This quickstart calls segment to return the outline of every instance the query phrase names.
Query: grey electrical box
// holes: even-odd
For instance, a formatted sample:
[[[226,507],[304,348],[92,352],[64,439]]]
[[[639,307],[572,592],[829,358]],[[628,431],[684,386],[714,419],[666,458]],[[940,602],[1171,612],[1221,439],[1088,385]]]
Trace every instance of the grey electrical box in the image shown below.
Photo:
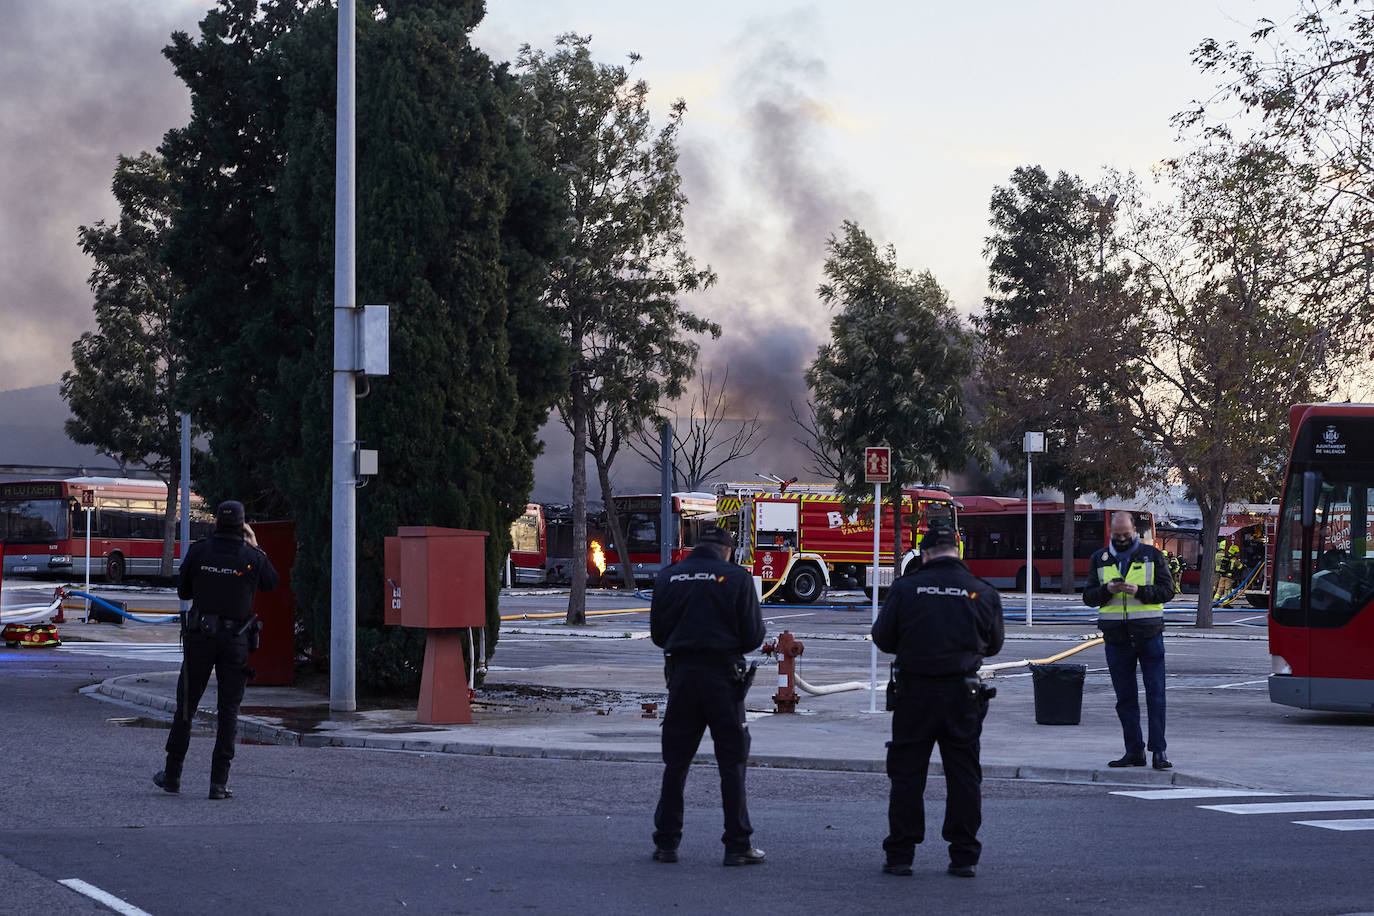
[[[358,449],[357,454],[357,477],[377,476],[379,467],[378,450]]]
[[[360,309],[358,331],[358,353],[357,370],[371,376],[384,376],[389,374],[389,307],[384,305],[367,305]]]

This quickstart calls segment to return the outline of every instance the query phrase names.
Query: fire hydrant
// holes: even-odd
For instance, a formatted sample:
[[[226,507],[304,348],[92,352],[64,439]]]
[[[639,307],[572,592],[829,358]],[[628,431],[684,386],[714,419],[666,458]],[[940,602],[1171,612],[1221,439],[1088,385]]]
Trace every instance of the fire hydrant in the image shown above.
[[[775,656],[778,663],[778,692],[773,695],[777,713],[794,713],[799,698],[794,683],[796,660],[804,651],[804,645],[795,639],[789,631],[783,631],[777,639],[766,642],[761,648],[762,654]]]

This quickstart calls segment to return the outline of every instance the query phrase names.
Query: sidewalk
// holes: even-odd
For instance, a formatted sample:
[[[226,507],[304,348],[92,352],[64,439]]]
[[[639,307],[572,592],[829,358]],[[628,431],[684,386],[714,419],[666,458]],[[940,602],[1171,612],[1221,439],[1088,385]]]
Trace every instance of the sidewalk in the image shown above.
[[[1161,772],[1148,768],[1108,769],[1105,762],[1123,752],[1112,693],[1099,646],[1068,659],[1089,665],[1079,726],[1036,725],[1032,681],[1025,668],[999,673],[981,748],[986,778],[1147,786],[1222,786],[1311,794],[1364,795],[1374,791],[1374,717],[1298,710],[1271,704],[1261,678],[1210,688],[1170,683],[1169,755],[1176,768]],[[635,661],[622,666],[560,665],[520,671],[493,669],[473,704],[473,725],[435,726],[417,724],[414,704],[330,714],[326,689],[249,687],[241,710],[240,736],[262,742],[316,747],[345,746],[470,755],[659,762],[659,718],[646,718],[641,703],[656,703],[661,718],[666,698],[660,667]],[[890,722],[879,695],[873,715],[867,689],[824,696],[803,696],[796,715],[772,714],[776,668],[766,661],[746,702],[752,736],[751,762],[756,766],[882,772]],[[168,664],[163,671],[108,679],[93,690],[105,697],[170,713],[175,707],[176,671]],[[1203,652],[1225,640],[1245,640],[1264,653],[1263,633],[1170,629],[1169,651]],[[1020,639],[1062,639],[1065,649],[1092,627],[1037,627],[1013,632],[997,662],[1027,657],[1016,645]],[[173,638],[175,633],[161,628],[84,630],[80,624],[67,627],[73,639],[112,637],[119,641],[134,640],[150,629]],[[624,626],[610,621],[578,629],[579,635],[624,637]],[[215,704],[213,680],[197,715],[213,723]],[[708,736],[697,761],[713,764]],[[507,629],[507,633],[529,632],[534,626]]]

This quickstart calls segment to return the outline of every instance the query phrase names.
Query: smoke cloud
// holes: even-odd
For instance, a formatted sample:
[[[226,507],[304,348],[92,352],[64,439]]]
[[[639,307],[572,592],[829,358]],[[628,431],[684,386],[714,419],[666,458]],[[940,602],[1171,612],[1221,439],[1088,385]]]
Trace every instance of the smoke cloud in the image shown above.
[[[117,218],[117,208],[109,190],[117,155],[155,149],[167,129],[185,123],[190,113],[187,93],[160,52],[174,29],[192,30],[210,4],[204,0],[150,3],[139,0],[5,0],[0,6],[0,96],[0,253],[0,310],[7,331],[0,338],[0,390],[53,383],[70,364],[70,345],[83,331],[94,328],[91,294],[84,283],[92,265],[77,247],[77,226]]]

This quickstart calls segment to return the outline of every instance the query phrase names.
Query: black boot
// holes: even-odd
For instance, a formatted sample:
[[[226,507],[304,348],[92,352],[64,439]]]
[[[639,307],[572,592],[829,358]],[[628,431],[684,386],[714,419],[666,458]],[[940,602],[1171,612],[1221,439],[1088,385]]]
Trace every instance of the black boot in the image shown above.
[[[154,774],[153,779],[154,783],[168,793],[176,794],[180,791],[179,776],[170,776],[166,770],[159,770]]]

